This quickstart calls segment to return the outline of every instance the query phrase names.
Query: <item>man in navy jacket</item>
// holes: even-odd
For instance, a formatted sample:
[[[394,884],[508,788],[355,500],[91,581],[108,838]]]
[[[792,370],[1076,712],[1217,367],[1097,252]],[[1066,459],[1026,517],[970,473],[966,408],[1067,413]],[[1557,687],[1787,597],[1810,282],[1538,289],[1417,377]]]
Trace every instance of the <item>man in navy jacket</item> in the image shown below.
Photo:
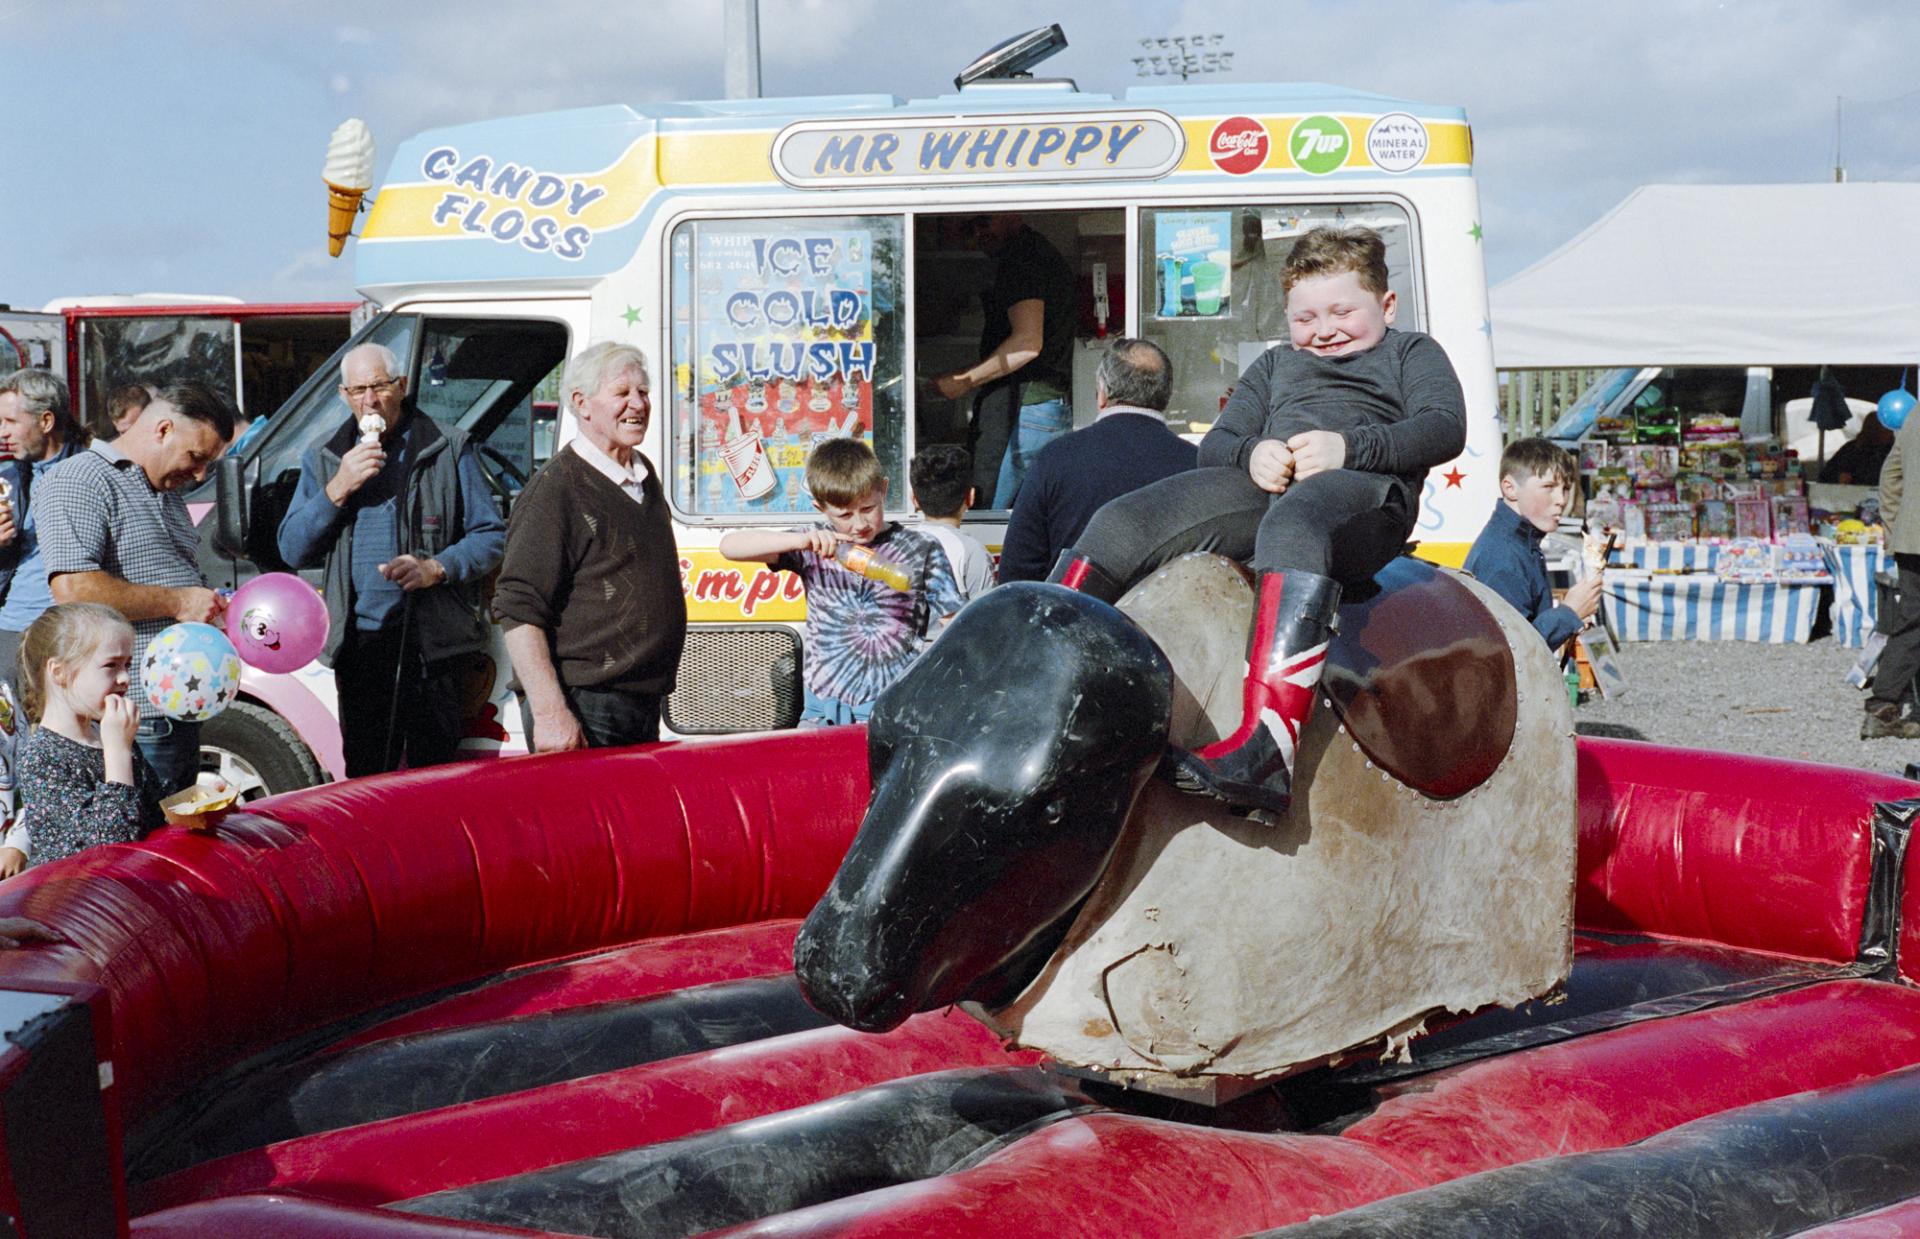
[[[1041,451],[1013,504],[997,577],[1002,582],[1045,579],[1061,551],[1073,545],[1095,511],[1111,499],[1195,466],[1197,449],[1166,426],[1165,411],[1171,395],[1171,364],[1161,348],[1145,339],[1120,338],[1104,354],[1097,373],[1097,415],[1095,423],[1051,443]]]

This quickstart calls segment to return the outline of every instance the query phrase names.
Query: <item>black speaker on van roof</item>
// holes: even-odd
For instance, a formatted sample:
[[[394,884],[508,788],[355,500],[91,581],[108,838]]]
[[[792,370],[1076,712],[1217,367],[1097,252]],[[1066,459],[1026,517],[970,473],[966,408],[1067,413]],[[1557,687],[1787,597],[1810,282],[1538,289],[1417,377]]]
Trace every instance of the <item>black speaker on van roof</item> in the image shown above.
[[[1068,42],[1058,23],[1006,39],[976,58],[953,80],[957,90],[978,82],[1030,76],[1030,69],[1065,48]]]

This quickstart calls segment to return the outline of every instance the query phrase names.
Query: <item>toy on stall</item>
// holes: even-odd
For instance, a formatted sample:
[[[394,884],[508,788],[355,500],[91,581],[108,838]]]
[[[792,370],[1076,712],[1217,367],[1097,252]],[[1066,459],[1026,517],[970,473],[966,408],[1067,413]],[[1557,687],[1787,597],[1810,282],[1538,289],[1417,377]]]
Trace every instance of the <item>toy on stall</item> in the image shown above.
[[[1592,433],[1594,437],[1601,438],[1613,443],[1631,444],[1636,440],[1636,417],[1630,410],[1616,413],[1596,416]]]
[[[1807,499],[1802,494],[1776,494],[1771,499],[1771,520],[1773,536],[1777,539],[1796,534],[1810,534],[1811,528]]]
[[[1661,445],[1642,442],[1621,447],[1614,455],[1617,461],[1634,479],[1637,487],[1660,485],[1673,479],[1679,473],[1679,449],[1671,444]]]
[[[1688,421],[1682,435],[1682,441],[1689,445],[1707,447],[1732,446],[1741,443],[1741,425],[1738,417],[1722,415],[1696,415]]]
[[[1625,538],[1630,541],[1644,540],[1647,536],[1647,527],[1644,505],[1634,501],[1623,501],[1620,506],[1620,527]]]
[[[1742,537],[1721,547],[1715,562],[1715,572],[1723,579],[1736,582],[1767,582],[1775,580],[1777,576],[1772,546],[1764,540]]]
[[[1641,410],[1636,414],[1635,441],[1639,444],[1657,443],[1676,446],[1680,440],[1680,415],[1678,409],[1668,406]]]
[[[1878,546],[1883,538],[1883,530],[1877,521],[1869,522],[1854,518],[1843,518],[1835,523],[1833,535],[1833,540],[1840,545]]]
[[[1810,533],[1799,532],[1787,535],[1777,547],[1776,566],[1780,579],[1792,581],[1818,581],[1823,583],[1831,579],[1823,552],[1818,541]]]
[[[1646,505],[1646,536],[1653,541],[1687,541],[1695,537],[1695,512],[1692,504],[1675,502],[1651,502]]]
[[[1681,466],[1684,471],[1720,478],[1739,477],[1746,474],[1746,452],[1742,445],[1737,442],[1725,445],[1690,443],[1681,447]]]
[[[1697,505],[1723,498],[1725,488],[1719,479],[1708,475],[1693,473],[1683,473],[1675,481],[1676,500]]]
[[[1732,502],[1724,499],[1709,499],[1699,504],[1698,537],[1709,542],[1721,542],[1735,538],[1735,520]]]
[[[1757,495],[1743,495],[1733,499],[1735,537],[1739,539],[1753,539],[1767,542],[1772,538],[1771,505],[1768,497]]]
[[[1601,468],[1594,474],[1592,492],[1594,496],[1609,494],[1622,499],[1630,498],[1633,494],[1633,479],[1624,467],[1619,465],[1609,465]]]
[[[1612,464],[1612,444],[1602,439],[1590,437],[1581,441],[1579,445],[1579,469],[1584,474],[1591,474]]]
[[[1623,520],[1623,501],[1617,496],[1611,493],[1602,493],[1597,495],[1588,502],[1586,512],[1589,523],[1595,526],[1609,528],[1620,528]]]

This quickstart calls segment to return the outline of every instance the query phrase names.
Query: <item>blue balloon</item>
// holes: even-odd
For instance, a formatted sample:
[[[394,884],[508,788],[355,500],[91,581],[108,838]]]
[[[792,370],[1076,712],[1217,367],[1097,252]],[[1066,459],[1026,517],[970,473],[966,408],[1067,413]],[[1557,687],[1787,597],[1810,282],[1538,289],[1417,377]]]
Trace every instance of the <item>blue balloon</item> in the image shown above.
[[[1877,419],[1889,430],[1898,430],[1916,405],[1916,397],[1903,389],[1897,388],[1883,395],[1879,400],[1877,406]]]

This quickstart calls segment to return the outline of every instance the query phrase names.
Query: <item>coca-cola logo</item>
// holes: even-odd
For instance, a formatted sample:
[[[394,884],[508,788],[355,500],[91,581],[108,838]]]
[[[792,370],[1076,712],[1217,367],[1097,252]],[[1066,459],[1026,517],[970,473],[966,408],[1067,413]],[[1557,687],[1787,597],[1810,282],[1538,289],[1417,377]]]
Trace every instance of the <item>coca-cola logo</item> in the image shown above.
[[[1221,121],[1214,128],[1209,143],[1209,154],[1215,165],[1229,174],[1242,175],[1255,171],[1265,163],[1270,148],[1270,139],[1267,130],[1258,120],[1244,116],[1234,116]]]

